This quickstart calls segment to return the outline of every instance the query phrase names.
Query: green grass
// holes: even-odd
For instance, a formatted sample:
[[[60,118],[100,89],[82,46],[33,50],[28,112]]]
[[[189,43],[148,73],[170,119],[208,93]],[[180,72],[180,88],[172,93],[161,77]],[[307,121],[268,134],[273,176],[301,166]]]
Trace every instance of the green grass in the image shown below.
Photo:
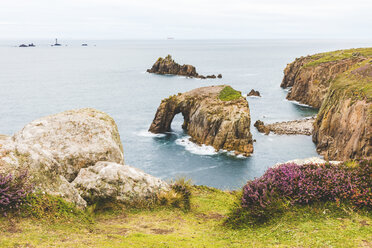
[[[269,223],[256,226],[242,226],[238,228],[232,228],[224,224],[227,217],[238,202],[239,193],[223,191],[201,186],[192,187],[191,211],[185,211],[179,208],[159,207],[152,209],[131,209],[127,210],[119,209],[92,214],[92,222],[83,221],[79,218],[68,218],[56,220],[14,217],[0,218],[0,247],[371,247],[372,223],[371,217],[345,209],[335,209],[331,206],[323,205],[312,207],[294,208],[280,216],[273,218]]]
[[[239,99],[241,96],[241,92],[239,91],[234,90],[232,87],[228,86],[227,86],[223,89],[222,89],[218,96],[220,100],[225,101],[229,101]]]
[[[322,63],[333,61],[335,61],[359,56],[372,57],[372,48],[359,48],[355,49],[352,49],[340,50],[329,52],[317,54],[311,56],[312,61],[308,62],[304,67],[316,66]]]

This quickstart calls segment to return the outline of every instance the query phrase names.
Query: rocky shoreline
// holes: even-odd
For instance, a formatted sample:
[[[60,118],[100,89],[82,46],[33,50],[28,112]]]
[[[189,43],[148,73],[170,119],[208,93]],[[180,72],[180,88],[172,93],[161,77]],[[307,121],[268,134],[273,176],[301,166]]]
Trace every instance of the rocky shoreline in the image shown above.
[[[206,76],[200,75],[196,72],[196,68],[194,66],[185,64],[181,65],[177,63],[173,60],[171,55],[169,55],[164,58],[160,57],[153,65],[152,68],[147,70],[148,73],[154,73],[156,74],[167,75],[165,74],[184,76],[192,78],[209,79],[211,79],[222,78],[222,74],[214,75],[208,75]]]
[[[313,129],[313,124],[315,120],[315,116],[311,118],[305,118],[307,119],[289,121],[279,122],[274,123],[265,125],[262,121],[259,120],[255,122],[254,126],[258,129],[259,132],[264,133],[267,135],[271,132],[282,135],[284,134],[287,135],[308,135],[308,136],[312,135]]]

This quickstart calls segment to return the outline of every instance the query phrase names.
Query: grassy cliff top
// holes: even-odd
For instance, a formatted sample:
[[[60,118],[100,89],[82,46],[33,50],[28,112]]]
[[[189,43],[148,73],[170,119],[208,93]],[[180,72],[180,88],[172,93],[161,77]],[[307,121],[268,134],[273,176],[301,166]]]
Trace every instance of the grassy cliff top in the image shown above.
[[[356,100],[361,100],[365,99],[368,103],[372,101],[372,61],[366,60],[362,62],[355,65],[348,71],[338,76],[331,84],[331,88],[338,89],[344,91],[346,96],[350,97]]]
[[[239,99],[241,96],[241,92],[239,91],[234,90],[232,87],[228,86],[227,86],[222,90],[220,91],[219,96],[218,96],[220,100],[225,101],[229,101]]]
[[[224,221],[231,210],[240,199],[239,192],[229,192],[201,186],[193,186],[190,212],[172,208],[139,209],[127,210],[114,209],[96,213],[88,223],[77,219],[55,219],[12,218],[0,216],[0,247],[208,247],[320,247],[369,247],[372,221],[370,217],[353,211],[337,211],[332,207],[327,205],[303,207],[296,208],[272,219],[269,223],[254,227],[248,226],[237,228],[231,228],[225,225]]]
[[[371,57],[372,59],[372,47],[370,48],[362,48],[350,49],[340,50],[322,53],[317,54],[310,56],[311,60],[310,62],[303,66],[309,67],[307,66],[315,66],[322,63],[334,61],[356,57],[354,58],[362,56],[365,57]]]

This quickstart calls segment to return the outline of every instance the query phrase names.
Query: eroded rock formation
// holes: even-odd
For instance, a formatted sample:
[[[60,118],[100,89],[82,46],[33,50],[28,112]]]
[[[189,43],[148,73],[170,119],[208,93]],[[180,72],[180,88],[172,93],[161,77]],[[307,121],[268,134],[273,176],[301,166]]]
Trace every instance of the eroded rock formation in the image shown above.
[[[260,92],[253,89],[246,95],[249,96],[254,96],[261,97]]]
[[[372,103],[372,94],[371,90],[372,84],[372,48],[343,50],[304,57],[297,59],[292,63],[287,66],[281,87],[292,87],[289,92],[287,98],[321,109],[314,124],[313,139],[317,146],[317,151],[328,159],[339,160],[372,158]]]
[[[282,134],[291,135],[312,135],[313,128],[314,118],[307,118],[309,119],[296,120],[292,121],[278,122],[270,124],[265,125],[262,121],[259,120],[255,122],[254,126],[258,129],[258,131],[263,133],[268,134],[271,132],[282,135]]]
[[[36,190],[40,190],[52,195],[56,195],[76,204],[80,207],[86,207],[86,201],[81,197],[83,185],[79,184],[79,190],[71,183],[82,169],[101,165],[103,161],[112,162],[116,166],[108,166],[105,170],[105,175],[122,174],[126,171],[132,171],[128,177],[134,178],[134,170],[128,169],[117,170],[118,165],[125,167],[123,149],[117,127],[113,119],[105,113],[92,109],[82,109],[63,112],[36,120],[25,126],[22,130],[11,137],[0,135],[0,173],[14,174],[18,171],[28,171],[30,181],[35,185]],[[158,188],[151,184],[142,185],[142,181],[138,180],[138,186],[141,190],[130,192],[134,196],[143,196],[144,188],[154,186],[155,192]],[[124,185],[127,178],[121,177],[115,179],[115,185]],[[120,198],[121,194],[129,194],[112,187],[110,194],[116,194]],[[144,175],[138,172],[137,179]],[[105,183],[110,184],[109,177]],[[146,175],[146,180],[152,176]]]
[[[220,99],[220,94],[225,88],[233,90],[228,86],[223,85],[219,86],[214,86],[198,88],[182,94],[175,95],[163,100],[158,108],[154,119],[150,127],[149,131],[155,133],[161,133],[170,131],[171,127],[171,122],[176,114],[182,113],[184,120],[183,127],[191,137],[193,142],[200,144],[212,145],[216,150],[221,149],[231,151],[248,156],[253,152],[253,145],[252,136],[250,132],[250,116],[248,102],[239,93],[236,98],[228,101],[224,101]]]
[[[147,72],[151,73],[160,74],[168,74],[184,76],[198,78],[205,79],[209,79],[222,78],[222,74],[218,74],[218,76],[212,75],[208,75],[206,76],[200,75],[196,72],[196,68],[194,66],[185,64],[181,65],[177,63],[172,59],[171,55],[169,55],[164,58],[158,58],[158,60],[153,64],[152,68],[147,70]]]

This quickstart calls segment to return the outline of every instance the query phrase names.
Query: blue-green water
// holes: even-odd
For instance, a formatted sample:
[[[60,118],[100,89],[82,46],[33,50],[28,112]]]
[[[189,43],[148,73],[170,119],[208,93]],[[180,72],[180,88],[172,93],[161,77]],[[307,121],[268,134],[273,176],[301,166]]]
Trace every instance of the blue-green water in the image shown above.
[[[34,41],[38,46],[34,48],[19,48],[13,46],[26,41],[0,41],[0,133],[11,135],[29,122],[40,117],[71,109],[90,107],[107,112],[116,120],[124,147],[125,160],[127,164],[140,168],[146,172],[165,179],[171,179],[181,175],[191,179],[196,183],[227,189],[239,188],[248,180],[263,174],[266,169],[276,163],[298,158],[317,156],[311,137],[303,136],[293,136],[263,135],[257,132],[253,124],[258,119],[269,122],[297,119],[313,115],[317,111],[285,100],[286,91],[279,87],[285,66],[297,57],[313,53],[345,48],[368,46],[368,41],[299,41],[277,40],[215,41],[88,41],[88,47],[81,47],[79,41],[59,41],[69,46],[50,47],[47,41]],[[152,135],[146,132],[162,99],[174,94],[190,90],[194,88],[218,84],[228,84],[246,94],[253,88],[261,92],[262,98],[248,98],[252,119],[252,137],[258,141],[254,143],[254,154],[248,158],[239,158],[223,153],[215,153],[212,149],[202,148],[187,142],[179,142],[187,135],[181,130],[182,116],[177,116],[172,124],[173,132],[165,135]],[[162,76],[145,73],[159,56],[164,56],[171,53],[177,62],[195,65],[199,73],[204,75],[222,73],[223,79],[200,80],[174,76]]]

